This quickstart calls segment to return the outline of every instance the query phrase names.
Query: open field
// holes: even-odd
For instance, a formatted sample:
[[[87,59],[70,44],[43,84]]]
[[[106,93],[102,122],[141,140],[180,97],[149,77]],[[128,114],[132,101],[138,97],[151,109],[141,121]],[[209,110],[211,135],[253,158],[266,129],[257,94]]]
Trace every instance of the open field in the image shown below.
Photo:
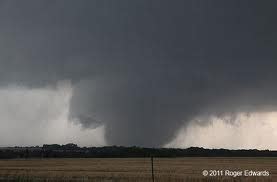
[[[94,181],[105,181],[110,182],[114,181],[118,182],[139,181],[152,181],[151,176],[151,160],[148,158],[121,158],[109,159],[91,158],[87,159],[83,158],[84,159],[31,159],[9,160],[0,160],[0,181],[16,181]],[[156,182],[160,182],[203,181],[271,181],[277,181],[277,158],[169,158],[154,158],[154,173]],[[248,170],[263,171],[267,170],[270,173],[268,177],[228,177],[224,174],[220,177],[205,177],[201,174],[203,170],[217,170],[225,172],[225,170],[230,170],[241,171]]]

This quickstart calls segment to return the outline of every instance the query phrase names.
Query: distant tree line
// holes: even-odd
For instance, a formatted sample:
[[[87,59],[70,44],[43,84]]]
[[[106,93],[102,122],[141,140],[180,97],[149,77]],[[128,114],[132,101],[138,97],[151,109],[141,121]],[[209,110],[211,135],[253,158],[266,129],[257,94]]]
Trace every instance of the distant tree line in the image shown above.
[[[207,149],[195,147],[191,147],[186,149],[170,148],[145,148],[133,146],[133,147],[114,146],[96,147],[79,147],[75,144],[69,143],[71,144],[61,145],[55,144],[32,147],[16,147],[0,148],[0,159],[25,158],[112,158],[149,157],[153,156],[154,157],[277,157],[277,151],[261,150],[238,150],[216,149]]]

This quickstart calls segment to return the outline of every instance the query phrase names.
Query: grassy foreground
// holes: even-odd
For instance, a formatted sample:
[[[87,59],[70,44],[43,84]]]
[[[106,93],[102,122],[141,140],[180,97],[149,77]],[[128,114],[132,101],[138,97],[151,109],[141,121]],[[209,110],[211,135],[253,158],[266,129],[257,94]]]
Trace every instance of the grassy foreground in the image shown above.
[[[151,160],[148,158],[124,158],[102,159],[98,158],[80,159],[31,159],[9,160],[0,160],[0,181],[79,181],[112,182],[151,182]],[[202,181],[206,182],[219,181],[250,181],[277,181],[277,158],[154,158],[154,170],[155,182],[173,182],[192,181],[198,182]],[[233,177],[227,176],[205,177],[201,174],[203,170],[237,170],[235,171],[244,170],[269,171],[270,175],[266,177]]]

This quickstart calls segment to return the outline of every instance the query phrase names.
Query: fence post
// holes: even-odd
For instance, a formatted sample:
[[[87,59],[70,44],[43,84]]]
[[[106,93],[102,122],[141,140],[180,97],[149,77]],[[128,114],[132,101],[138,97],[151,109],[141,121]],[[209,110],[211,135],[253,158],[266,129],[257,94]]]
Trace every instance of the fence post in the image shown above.
[[[153,156],[151,156],[151,162],[152,176],[152,182],[154,182],[154,169],[153,160]]]

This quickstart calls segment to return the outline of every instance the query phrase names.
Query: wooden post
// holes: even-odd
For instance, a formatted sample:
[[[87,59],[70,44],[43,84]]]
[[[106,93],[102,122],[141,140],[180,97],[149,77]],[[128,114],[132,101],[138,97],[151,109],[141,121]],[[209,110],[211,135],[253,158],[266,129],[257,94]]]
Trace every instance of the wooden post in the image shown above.
[[[153,160],[153,156],[151,156],[151,161],[152,175],[152,182],[154,182],[154,169]]]

